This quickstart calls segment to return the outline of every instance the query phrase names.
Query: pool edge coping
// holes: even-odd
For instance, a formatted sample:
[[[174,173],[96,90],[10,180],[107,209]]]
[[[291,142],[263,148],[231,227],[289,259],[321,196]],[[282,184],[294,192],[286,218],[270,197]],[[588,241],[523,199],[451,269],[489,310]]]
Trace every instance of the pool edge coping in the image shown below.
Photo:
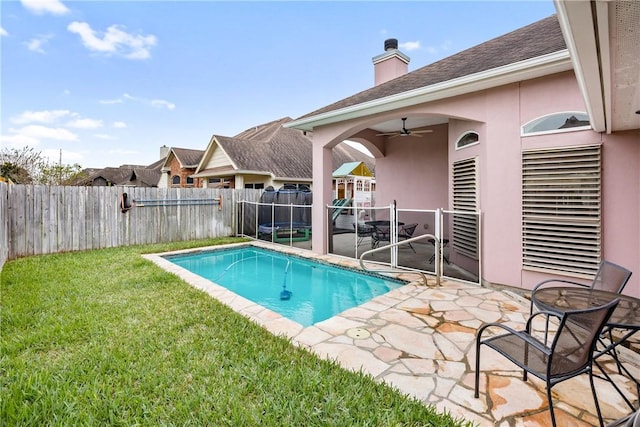
[[[250,241],[229,244],[208,246],[150,254],[142,254],[143,258],[152,262],[161,269],[177,276],[191,286],[202,291],[233,310],[266,329],[276,336],[284,336],[296,344],[305,346],[309,345],[294,339],[302,332],[318,326],[335,318],[340,317],[341,313],[319,322],[306,327],[267,308],[239,295],[216,283],[175,264],[165,258],[167,256],[221,250],[246,246],[252,246],[303,257],[304,258],[362,271],[357,260],[330,254],[320,255],[306,249],[285,246],[259,241]],[[391,274],[382,275],[406,282],[406,284],[383,294],[375,297],[361,305],[345,310],[345,312],[355,308],[361,307],[380,298],[388,298],[391,294],[409,286],[425,286],[419,281],[407,279],[405,273]]]

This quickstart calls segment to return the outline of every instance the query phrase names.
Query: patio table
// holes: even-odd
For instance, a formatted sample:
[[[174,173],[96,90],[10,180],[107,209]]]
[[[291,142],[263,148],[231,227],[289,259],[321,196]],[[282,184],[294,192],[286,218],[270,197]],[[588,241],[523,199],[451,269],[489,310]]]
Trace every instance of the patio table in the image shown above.
[[[619,302],[607,323],[607,327],[612,331],[617,329],[619,333],[616,338],[610,333],[610,343],[604,343],[603,349],[597,349],[594,358],[594,362],[606,378],[614,387],[632,409],[636,409],[610,377],[602,368],[597,360],[605,354],[609,354],[614,358],[621,373],[623,371],[636,385],[636,390],[640,396],[640,382],[620,362],[615,351],[617,347],[623,344],[640,330],[640,299],[627,295],[597,289],[576,287],[550,287],[537,290],[532,296],[532,303],[540,309],[561,314],[567,310],[578,310],[601,305],[618,298]]]
[[[373,231],[372,248],[377,247],[380,241],[390,241],[391,221],[387,220],[373,220],[369,221],[365,221],[365,225],[373,227]],[[404,222],[397,222],[397,226],[401,226],[404,225]]]

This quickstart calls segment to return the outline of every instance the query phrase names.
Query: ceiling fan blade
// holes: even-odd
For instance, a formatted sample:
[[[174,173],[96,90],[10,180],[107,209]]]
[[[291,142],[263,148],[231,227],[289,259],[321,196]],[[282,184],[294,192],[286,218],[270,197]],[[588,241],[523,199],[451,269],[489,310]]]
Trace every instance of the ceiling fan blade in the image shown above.
[[[397,135],[395,136],[399,135],[398,132],[388,132],[386,133],[379,133],[375,135],[378,136],[386,136]]]
[[[410,134],[416,134],[427,133],[431,133],[434,131],[432,130],[415,130],[410,132],[412,133]]]

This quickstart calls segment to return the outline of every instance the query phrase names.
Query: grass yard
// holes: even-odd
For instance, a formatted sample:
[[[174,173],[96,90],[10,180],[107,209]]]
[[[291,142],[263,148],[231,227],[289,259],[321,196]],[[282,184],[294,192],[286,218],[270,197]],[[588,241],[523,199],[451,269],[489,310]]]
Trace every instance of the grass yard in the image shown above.
[[[459,426],[466,425],[404,396],[366,375],[343,370],[335,363],[323,360],[268,332],[205,294],[143,259],[140,254],[231,242],[238,239],[219,239],[205,241],[130,247],[24,258],[6,263],[1,274],[1,313],[0,418],[2,425],[131,425],[334,426],[414,426]]]

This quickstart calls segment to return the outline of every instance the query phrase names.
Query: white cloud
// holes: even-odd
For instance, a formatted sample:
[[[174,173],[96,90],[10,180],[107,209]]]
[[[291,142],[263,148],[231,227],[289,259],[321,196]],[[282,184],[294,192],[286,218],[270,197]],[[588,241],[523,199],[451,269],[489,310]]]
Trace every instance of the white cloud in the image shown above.
[[[63,3],[58,0],[21,0],[22,5],[28,10],[38,15],[49,13],[56,15],[63,15],[69,12],[69,10]]]
[[[73,115],[69,110],[45,110],[43,111],[25,111],[18,116],[13,117],[10,119],[12,123],[16,124],[39,123],[54,123],[59,119],[65,117]]]
[[[102,104],[108,105],[113,104],[118,104],[123,103],[123,100],[119,98],[118,99],[108,100],[99,100],[99,103]]]
[[[124,122],[120,121],[115,121],[112,126],[115,128],[119,128],[120,129],[128,127],[126,126],[128,125]]]
[[[94,134],[93,136],[96,138],[103,140],[116,140],[117,138],[111,135],[107,134]]]
[[[122,27],[115,25],[110,26],[104,34],[102,35],[92,29],[88,23],[74,21],[66,27],[70,32],[78,34],[82,40],[84,46],[93,51],[109,55],[113,54],[123,56],[129,59],[148,59],[150,56],[150,48],[156,45],[157,40],[155,36],[151,35],[136,35],[125,32]]]
[[[44,54],[45,52],[43,46],[48,43],[49,39],[54,37],[50,35],[41,35],[24,43],[30,51],[32,51]]]
[[[103,126],[103,121],[101,120],[86,118],[76,119],[69,122],[67,124],[68,127],[80,129],[95,129],[99,128]]]
[[[26,135],[18,134],[13,135],[0,135],[0,140],[1,146],[19,149],[28,146],[33,147],[39,145],[39,139],[35,138]]]
[[[20,135],[40,140],[43,139],[50,139],[64,141],[78,141],[78,136],[69,130],[62,128],[55,128],[39,125],[30,125],[17,129],[10,129],[11,132]]]
[[[165,100],[160,100],[156,99],[151,101],[151,104],[153,107],[160,108],[166,107],[167,109],[172,110],[175,108],[175,104]]]
[[[102,104],[111,104],[124,103],[125,100],[136,102],[149,105],[155,108],[165,108],[169,110],[175,109],[176,105],[170,101],[159,99],[153,99],[151,100],[139,97],[133,96],[125,92],[120,98],[109,100],[100,100],[99,102]]]
[[[2,27],[0,27],[0,36],[7,36],[9,35],[7,31]]]
[[[420,45],[420,41],[409,41],[411,42],[407,42],[401,43],[400,42],[399,47],[401,50],[410,51],[420,49],[421,43]]]

